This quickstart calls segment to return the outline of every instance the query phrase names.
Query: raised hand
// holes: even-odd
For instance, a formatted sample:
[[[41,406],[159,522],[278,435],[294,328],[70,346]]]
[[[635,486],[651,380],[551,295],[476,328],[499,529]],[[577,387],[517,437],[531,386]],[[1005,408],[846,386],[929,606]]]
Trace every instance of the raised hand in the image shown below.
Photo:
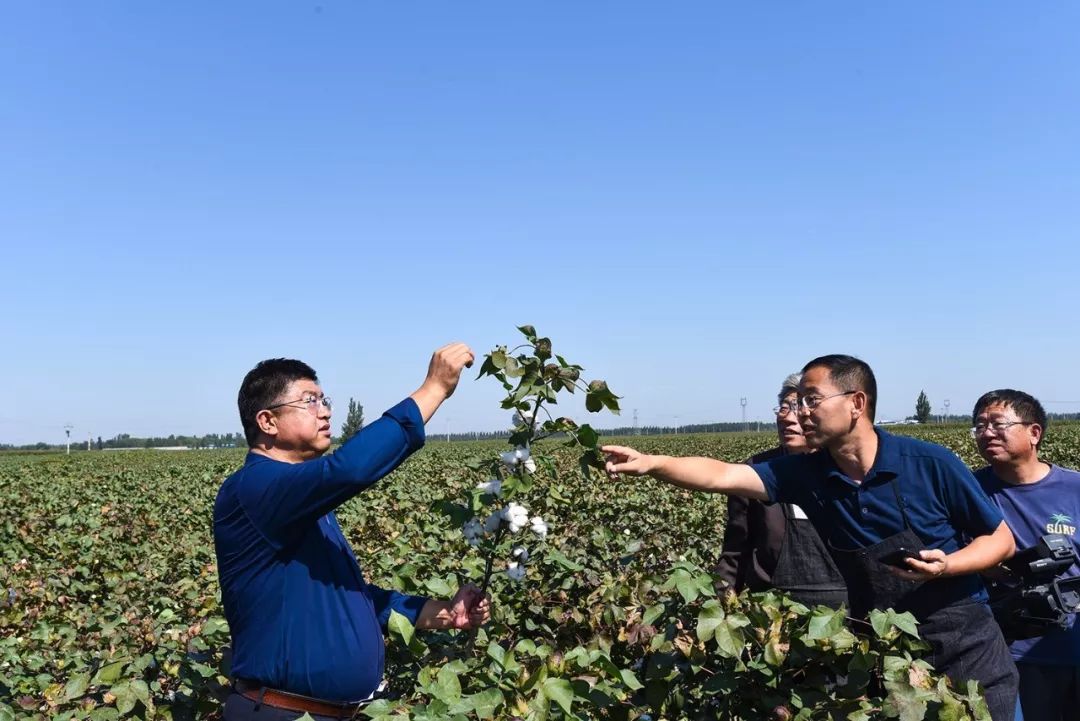
[[[427,375],[423,384],[412,396],[419,408],[425,424],[442,403],[453,394],[458,384],[462,370],[472,366],[475,355],[465,343],[455,342],[442,347],[435,351],[429,363]]]

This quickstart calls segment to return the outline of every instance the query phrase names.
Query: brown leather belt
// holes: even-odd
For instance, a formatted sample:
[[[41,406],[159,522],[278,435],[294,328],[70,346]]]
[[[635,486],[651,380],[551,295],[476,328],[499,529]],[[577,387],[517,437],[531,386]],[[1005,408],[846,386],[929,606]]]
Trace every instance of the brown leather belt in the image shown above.
[[[274,708],[342,719],[350,719],[362,708],[367,705],[368,701],[356,703],[339,703],[305,696],[266,687],[241,679],[235,679],[234,688],[244,697],[256,703],[260,703]]]

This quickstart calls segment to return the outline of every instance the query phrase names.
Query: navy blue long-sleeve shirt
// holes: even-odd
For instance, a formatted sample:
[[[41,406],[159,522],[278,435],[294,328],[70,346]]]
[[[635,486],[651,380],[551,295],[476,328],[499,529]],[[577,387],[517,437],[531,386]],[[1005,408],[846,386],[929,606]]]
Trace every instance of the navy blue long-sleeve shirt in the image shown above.
[[[258,681],[267,686],[323,699],[349,701],[365,698],[377,687],[383,675],[384,647],[382,632],[393,609],[415,622],[427,598],[405,595],[368,584],[332,510],[383,477],[424,444],[424,426],[418,407],[412,399],[405,399],[328,456],[293,465],[250,452],[241,468],[222,483],[214,508],[214,538],[223,603],[233,642],[232,676]]]

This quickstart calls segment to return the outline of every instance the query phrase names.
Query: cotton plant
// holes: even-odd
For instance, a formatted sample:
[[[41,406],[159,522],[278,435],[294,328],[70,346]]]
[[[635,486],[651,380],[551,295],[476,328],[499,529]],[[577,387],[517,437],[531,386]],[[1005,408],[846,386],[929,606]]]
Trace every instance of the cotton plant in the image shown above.
[[[506,393],[500,407],[511,412],[508,448],[493,458],[476,460],[469,465],[482,479],[469,491],[466,505],[447,504],[448,513],[459,521],[465,542],[484,556],[486,561],[481,589],[486,592],[494,575],[501,574],[511,582],[524,582],[556,523],[531,509],[525,503],[545,503],[534,491],[539,480],[556,481],[554,466],[536,443],[548,438],[560,438],[581,452],[581,468],[586,472],[602,464],[598,434],[587,424],[579,425],[567,416],[555,416],[551,411],[563,394],[583,391],[586,410],[596,412],[605,409],[619,413],[618,399],[603,381],[581,381],[582,368],[553,353],[550,339],[538,336],[533,326],[520,326],[525,342],[512,349],[500,345],[486,355],[478,377],[491,376],[501,383]],[[558,497],[549,483],[547,496]]]

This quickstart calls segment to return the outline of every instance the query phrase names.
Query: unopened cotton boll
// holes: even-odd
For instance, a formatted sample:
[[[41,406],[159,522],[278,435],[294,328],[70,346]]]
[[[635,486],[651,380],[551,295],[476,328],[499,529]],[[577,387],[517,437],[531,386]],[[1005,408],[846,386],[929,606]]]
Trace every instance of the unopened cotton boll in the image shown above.
[[[524,577],[526,573],[526,570],[524,566],[517,562],[510,562],[506,570],[506,575],[512,580],[520,582]]]

